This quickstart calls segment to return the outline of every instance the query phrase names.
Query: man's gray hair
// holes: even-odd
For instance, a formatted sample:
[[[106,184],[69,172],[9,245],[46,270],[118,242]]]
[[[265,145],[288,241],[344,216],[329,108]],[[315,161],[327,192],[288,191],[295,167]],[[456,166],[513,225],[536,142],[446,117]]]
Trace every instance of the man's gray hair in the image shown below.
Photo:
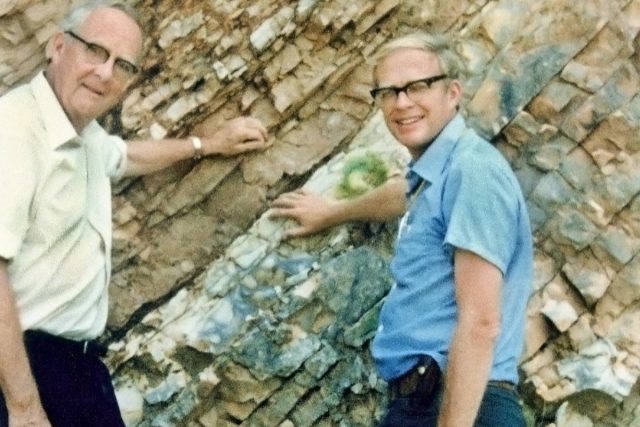
[[[422,32],[416,32],[393,39],[382,46],[369,60],[374,66],[374,78],[376,69],[380,62],[393,52],[400,49],[414,49],[423,50],[435,54],[438,60],[442,73],[447,75],[449,79],[464,79],[466,73],[466,69],[450,38],[442,34],[430,34]]]
[[[134,20],[144,34],[144,29],[141,21],[141,17],[137,10],[125,2],[110,0],[91,0],[76,7],[72,8],[62,20],[59,25],[63,31],[78,31],[89,15],[94,11],[101,8],[108,7],[117,9],[123,12]]]

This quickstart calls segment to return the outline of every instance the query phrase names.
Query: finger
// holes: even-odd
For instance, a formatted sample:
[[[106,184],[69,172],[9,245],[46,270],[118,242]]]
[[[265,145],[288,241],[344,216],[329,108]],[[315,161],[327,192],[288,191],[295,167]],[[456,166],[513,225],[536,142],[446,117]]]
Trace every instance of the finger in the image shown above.
[[[288,209],[292,207],[293,206],[293,202],[290,197],[284,196],[282,196],[282,195],[270,202],[270,207],[275,210]],[[281,213],[279,210],[278,212],[279,216]]]
[[[251,117],[246,117],[246,126],[257,130],[260,132],[265,139],[268,137],[268,132],[266,128],[262,123],[261,121],[255,118]]]
[[[249,139],[242,142],[245,143],[255,143],[260,145],[260,148],[265,148],[269,147],[273,145],[273,141],[267,140],[261,138],[259,139]]]
[[[271,209],[269,215],[268,213],[269,218],[285,218],[289,219],[289,218],[293,219],[297,221],[298,216],[294,213],[292,208],[285,205],[283,205]]]
[[[257,141],[253,140],[251,141],[243,142],[234,146],[236,153],[243,153],[249,151],[261,149],[266,148],[266,145],[267,146],[265,141]]]
[[[295,227],[285,230],[282,235],[284,240],[286,240],[292,238],[301,237],[305,236],[309,234],[309,232],[305,227],[299,226]]]
[[[287,197],[279,196],[279,197],[275,199],[270,202],[270,207],[274,209],[278,209],[290,207],[291,203]]]
[[[268,135],[269,136],[267,128],[260,123],[260,124],[258,127],[258,129],[262,135],[265,140],[268,139]]]
[[[287,193],[280,196],[282,201],[286,203],[288,206],[293,207],[299,206],[306,196],[306,195],[298,193],[299,192],[290,192],[292,193]]]
[[[279,197],[298,200],[310,194],[309,193],[309,192],[301,188],[297,189],[289,192],[283,193],[278,196]]]
[[[275,204],[276,201],[274,200],[271,205],[272,207],[267,214],[268,218],[272,219],[276,218],[280,218],[284,216],[283,212],[284,210],[279,204]]]
[[[283,193],[277,196],[271,203],[272,206],[281,205],[292,206],[297,201],[308,195],[308,191],[301,189],[296,189],[296,190],[288,192]]]
[[[261,141],[265,141],[266,143],[267,138],[265,134],[262,133],[260,129],[254,128],[246,127],[242,133],[242,140],[245,141],[252,140]]]
[[[250,128],[257,131],[261,136],[264,140],[268,139],[268,131],[266,127],[261,123],[255,119],[255,123],[248,127]]]

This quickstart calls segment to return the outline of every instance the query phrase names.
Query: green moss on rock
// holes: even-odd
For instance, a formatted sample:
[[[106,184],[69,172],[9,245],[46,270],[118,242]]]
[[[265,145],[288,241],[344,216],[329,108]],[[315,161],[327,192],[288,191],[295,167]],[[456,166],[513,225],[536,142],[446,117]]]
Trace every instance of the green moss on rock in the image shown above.
[[[373,153],[366,153],[364,155],[352,158],[347,160],[343,169],[342,179],[337,189],[337,196],[340,198],[353,198],[363,194],[384,183],[388,179],[389,171],[387,165],[381,157]]]

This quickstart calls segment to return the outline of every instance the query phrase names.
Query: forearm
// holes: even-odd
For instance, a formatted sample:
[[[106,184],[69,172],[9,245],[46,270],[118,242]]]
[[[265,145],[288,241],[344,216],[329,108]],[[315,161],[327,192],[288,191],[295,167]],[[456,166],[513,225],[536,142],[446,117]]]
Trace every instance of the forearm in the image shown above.
[[[130,176],[145,175],[166,168],[179,161],[195,157],[195,150],[192,142],[189,138],[177,139],[153,140],[138,140],[127,142],[127,167],[125,175]]]
[[[249,117],[240,117],[228,121],[221,127],[205,136],[200,137],[197,142],[201,147],[197,147],[192,138],[153,140],[144,140],[132,141],[128,143],[127,163],[126,176],[143,175],[163,169],[181,160],[192,158],[197,155],[207,156],[212,155],[232,156],[251,151],[265,148],[269,145],[267,139],[267,131],[260,121]]]
[[[23,336],[17,311],[12,291],[9,285],[9,280],[6,267],[6,262],[0,258],[0,340],[4,348],[0,352],[0,385],[10,414],[27,412],[34,407],[41,408],[38,391],[30,367],[23,341]]]
[[[493,358],[493,341],[491,331],[482,331],[476,326],[459,324],[457,328],[451,343],[445,382],[445,390],[443,403],[440,414],[438,427],[473,427],[488,380]]]
[[[386,183],[355,199],[340,201],[335,206],[332,220],[334,225],[354,221],[386,221],[399,217],[405,212],[406,206],[406,180],[399,178],[395,178],[390,180]]]

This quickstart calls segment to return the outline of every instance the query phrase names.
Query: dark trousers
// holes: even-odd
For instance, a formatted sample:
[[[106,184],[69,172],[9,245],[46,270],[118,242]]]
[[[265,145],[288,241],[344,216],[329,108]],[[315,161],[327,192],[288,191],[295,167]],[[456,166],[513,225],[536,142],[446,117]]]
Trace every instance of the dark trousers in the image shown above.
[[[516,392],[496,386],[488,385],[479,410],[474,427],[526,427],[522,409]],[[424,400],[411,396],[396,398],[390,402],[386,416],[378,427],[436,427],[437,423],[440,400],[437,398],[430,402],[425,404]]]
[[[78,343],[38,332],[29,332],[24,336],[32,371],[36,381],[43,406],[53,427],[124,427],[108,370],[94,349]],[[8,426],[6,405],[0,392],[0,427]]]

